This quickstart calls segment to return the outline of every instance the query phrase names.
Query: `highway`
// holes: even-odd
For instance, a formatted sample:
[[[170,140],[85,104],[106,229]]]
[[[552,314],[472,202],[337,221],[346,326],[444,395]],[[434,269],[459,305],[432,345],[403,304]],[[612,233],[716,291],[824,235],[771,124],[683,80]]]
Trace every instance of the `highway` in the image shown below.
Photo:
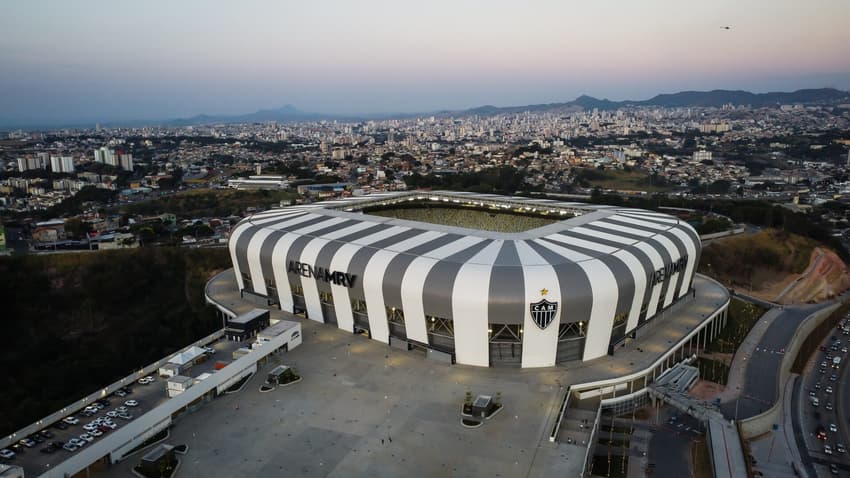
[[[839,330],[833,330],[820,345],[827,351],[816,351],[805,369],[795,393],[795,404],[792,410],[797,440],[801,445],[801,452],[809,470],[814,470],[818,477],[835,476],[830,473],[828,466],[834,463],[839,469],[839,476],[850,477],[850,456],[847,452],[841,453],[836,450],[838,443],[847,446],[850,442],[850,423],[847,418],[850,407],[850,383],[848,379],[847,353],[842,353],[841,348],[850,344],[850,335],[843,335]],[[838,369],[831,367],[832,359],[827,357],[828,352],[834,357],[842,357],[842,362]],[[825,429],[827,436],[825,440],[821,440],[816,437],[816,431],[820,425]],[[834,352],[831,348],[837,339],[841,343]],[[831,455],[824,452],[826,444],[834,451]],[[830,423],[838,427],[836,433],[829,430]],[[812,403],[813,397],[818,399],[819,404],[816,408]],[[827,367],[821,368],[822,362],[827,362]],[[832,387],[832,393],[827,393],[827,387]],[[832,373],[836,375],[836,380],[831,380]]]
[[[746,366],[745,377],[740,386],[740,399],[721,404],[721,410],[727,418],[743,419],[758,415],[773,405],[778,399],[779,394],[778,373],[785,349],[802,321],[816,311],[830,304],[810,305],[787,306],[776,311],[778,314],[765,332],[752,354],[746,357]]]

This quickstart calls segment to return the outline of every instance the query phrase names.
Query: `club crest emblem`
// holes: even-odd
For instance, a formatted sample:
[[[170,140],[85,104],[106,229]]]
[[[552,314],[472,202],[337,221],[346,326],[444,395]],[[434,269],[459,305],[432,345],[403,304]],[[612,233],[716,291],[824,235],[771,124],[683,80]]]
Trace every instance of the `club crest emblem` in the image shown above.
[[[556,317],[558,310],[558,302],[551,302],[545,299],[541,300],[541,301],[530,304],[530,311],[531,317],[534,322],[540,329],[545,330],[554,319]]]

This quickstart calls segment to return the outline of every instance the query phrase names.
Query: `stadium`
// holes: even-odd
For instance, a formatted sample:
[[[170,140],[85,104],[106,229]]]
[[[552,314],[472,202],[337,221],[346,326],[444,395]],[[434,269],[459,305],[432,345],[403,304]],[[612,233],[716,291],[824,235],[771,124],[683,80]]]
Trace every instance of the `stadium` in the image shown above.
[[[591,360],[613,353],[618,345],[639,336],[642,329],[691,292],[701,242],[694,228],[678,218],[653,211],[539,199],[441,191],[380,194],[281,208],[258,213],[240,222],[231,233],[229,247],[239,290],[243,297],[383,342],[465,365],[540,367]]]

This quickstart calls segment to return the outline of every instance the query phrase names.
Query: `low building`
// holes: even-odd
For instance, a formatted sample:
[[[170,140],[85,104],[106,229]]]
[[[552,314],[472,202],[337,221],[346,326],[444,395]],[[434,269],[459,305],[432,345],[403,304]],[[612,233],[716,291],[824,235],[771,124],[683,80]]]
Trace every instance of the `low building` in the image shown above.
[[[172,398],[179,394],[184,392],[194,384],[194,380],[190,377],[181,375],[176,375],[167,380],[167,385],[166,390],[169,398]]]
[[[258,332],[266,328],[270,325],[270,311],[262,309],[254,309],[227,321],[225,329],[225,334],[229,340],[236,341],[242,341],[250,338],[256,336]]]

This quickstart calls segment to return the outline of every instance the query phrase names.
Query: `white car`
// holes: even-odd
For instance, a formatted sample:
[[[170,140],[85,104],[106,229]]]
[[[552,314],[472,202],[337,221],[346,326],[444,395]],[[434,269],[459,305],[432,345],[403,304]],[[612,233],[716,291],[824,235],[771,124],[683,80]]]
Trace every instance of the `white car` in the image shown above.
[[[90,435],[86,433],[83,434],[79,436],[79,440],[80,439],[86,442],[90,442],[94,441],[94,438]]]
[[[70,439],[69,439],[67,443],[71,443],[73,445],[78,448],[81,448],[87,444],[88,442],[79,438],[75,437],[74,437]]]
[[[100,409],[93,405],[89,406],[88,406],[84,409],[86,412],[93,413],[97,413],[99,410]]]
[[[138,384],[146,385],[154,382],[155,380],[153,376],[146,376],[148,377],[143,377],[138,380]]]
[[[111,418],[114,418],[118,416],[119,412],[113,410],[106,413],[107,416]]]
[[[94,437],[98,437],[103,435],[103,432],[98,429],[96,429],[89,431],[88,434]]]
[[[12,451],[8,449],[3,449],[1,450],[0,451],[0,458],[7,459],[11,459],[15,458],[16,454]]]
[[[830,432],[837,432],[838,430],[836,424],[832,423],[830,423],[829,428]]]
[[[831,386],[827,386],[824,391],[826,392],[824,393],[831,394],[833,392],[833,388]]]
[[[116,410],[113,410],[119,413],[126,413],[128,410],[128,408],[124,406],[120,406],[114,409]]]
[[[68,450],[66,451],[72,452],[76,451],[79,447],[73,443],[69,442],[67,442],[63,445],[63,449]]]
[[[93,423],[89,423],[83,426],[84,430],[89,431],[91,431],[97,429],[98,425],[96,423],[92,422]]]
[[[101,425],[107,427],[114,430],[117,426],[114,422],[110,421],[109,422],[105,422]]]
[[[126,406],[131,407],[135,407],[139,405],[139,402],[135,400],[131,399],[132,400],[127,400],[125,403]]]
[[[76,418],[72,416],[69,416],[62,420],[67,424],[71,425],[75,425],[79,423],[79,419]]]
[[[118,415],[118,417],[125,420],[129,420],[133,419],[133,415],[123,412]]]
[[[124,397],[127,395],[125,391],[118,389],[114,394],[119,397]]]
[[[834,453],[829,445],[824,445],[824,453],[828,455],[832,455]]]

